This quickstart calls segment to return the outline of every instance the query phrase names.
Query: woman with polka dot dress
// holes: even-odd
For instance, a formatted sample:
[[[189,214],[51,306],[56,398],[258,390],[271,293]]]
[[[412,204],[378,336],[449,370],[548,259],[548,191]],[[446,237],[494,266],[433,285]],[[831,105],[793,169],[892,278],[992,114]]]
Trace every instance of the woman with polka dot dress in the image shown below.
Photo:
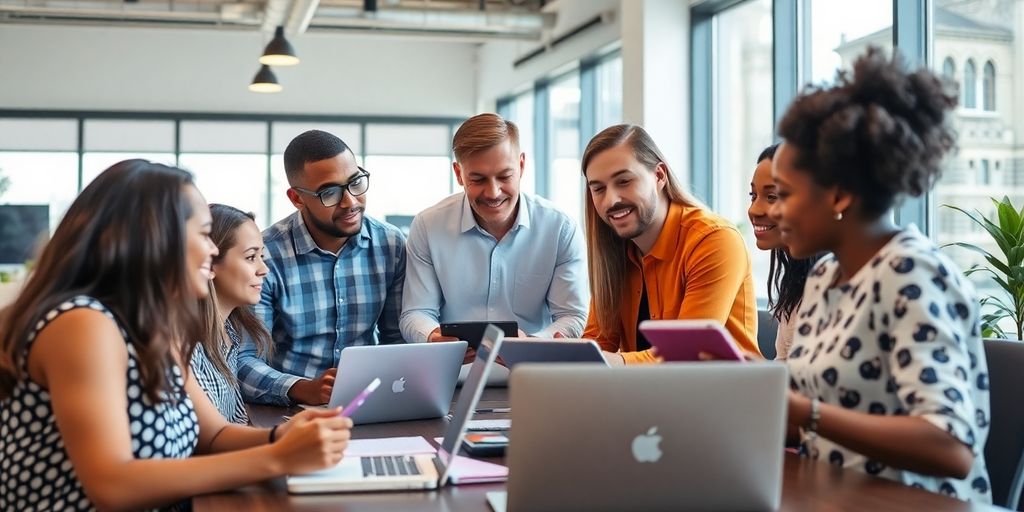
[[[913,226],[899,227],[892,220],[893,206],[901,196],[925,194],[938,177],[943,157],[954,147],[954,134],[946,123],[947,113],[956,106],[956,96],[942,80],[926,69],[908,72],[898,56],[889,59],[876,47],[854,62],[852,75],[841,73],[835,86],[808,90],[795,99],[778,126],[784,141],[774,157],[773,171],[778,197],[770,212],[794,258],[830,251],[811,271],[794,322],[796,333],[786,361],[792,378],[788,420],[792,431],[799,430],[802,450],[809,457],[964,500],[990,503],[992,498],[983,452],[989,425],[989,399],[986,361],[980,337],[979,304],[970,283],[939,249]]]
[[[228,424],[185,368],[191,354],[199,326],[196,300],[207,293],[212,259],[218,249],[209,241],[211,212],[186,171],[138,160],[129,160],[113,165],[87,186],[69,208],[16,301],[0,313],[0,510],[73,510],[154,508],[173,504],[189,496],[233,488],[285,474],[315,471],[338,463],[349,438],[351,421],[337,416],[339,411],[305,412],[273,431]]]

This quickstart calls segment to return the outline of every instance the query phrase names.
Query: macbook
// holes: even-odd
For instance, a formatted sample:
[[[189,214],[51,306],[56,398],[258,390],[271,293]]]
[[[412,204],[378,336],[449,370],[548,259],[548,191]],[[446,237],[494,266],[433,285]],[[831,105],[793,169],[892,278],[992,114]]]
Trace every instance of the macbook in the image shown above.
[[[338,377],[335,382],[328,407],[344,406],[361,392],[366,383],[378,377],[382,382],[381,387],[350,417],[355,424],[360,424],[441,417],[448,412],[467,345],[465,341],[347,347],[342,350],[338,364]]]
[[[511,374],[510,395],[513,423],[506,460],[509,466],[507,495],[488,493],[488,500],[496,510],[522,511],[683,510],[775,510],[780,504],[786,413],[787,372],[784,364],[771,362],[746,364],[704,362],[601,369],[579,365],[524,365]]]
[[[427,454],[345,458],[333,468],[304,475],[291,476],[287,478],[288,492],[295,493],[379,491],[390,490],[433,489],[445,485],[452,475],[452,469],[458,449],[463,441],[467,424],[480,399],[488,373],[501,345],[503,334],[494,326],[487,328],[468,378],[459,396],[452,418],[447,425],[441,445],[436,455]],[[460,342],[462,346],[456,368],[465,352],[465,342]],[[363,407],[367,407],[378,392],[369,397]],[[503,473],[499,478],[479,481],[504,481]]]

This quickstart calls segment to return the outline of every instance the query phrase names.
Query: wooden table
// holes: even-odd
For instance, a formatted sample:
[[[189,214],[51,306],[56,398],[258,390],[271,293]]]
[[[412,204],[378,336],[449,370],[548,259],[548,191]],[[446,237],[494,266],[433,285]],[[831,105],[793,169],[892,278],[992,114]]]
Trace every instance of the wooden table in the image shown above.
[[[785,458],[781,511],[841,511],[972,512],[1006,510],[995,507],[967,503],[854,471],[844,470],[789,454]],[[487,492],[504,490],[504,484],[488,484],[448,486],[439,491],[421,492],[356,493],[325,495],[290,495],[286,492],[283,477],[268,482],[225,493],[195,497],[193,503],[195,512],[218,511],[337,511],[352,512],[375,511],[403,512],[407,511],[490,512],[485,496]],[[423,436],[433,444],[433,438],[441,436],[445,423],[442,419],[356,426],[353,431],[353,439],[405,436]],[[252,421],[259,426],[269,426],[280,422],[285,408],[250,406]],[[500,388],[487,388],[478,408],[507,406],[507,390]],[[508,415],[481,415],[482,418],[500,418]],[[502,457],[485,460],[503,463]]]

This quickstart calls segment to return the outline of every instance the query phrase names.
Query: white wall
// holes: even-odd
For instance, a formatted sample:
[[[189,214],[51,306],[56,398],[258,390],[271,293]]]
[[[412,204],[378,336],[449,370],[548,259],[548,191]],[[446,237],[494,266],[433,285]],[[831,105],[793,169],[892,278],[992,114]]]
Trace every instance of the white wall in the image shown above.
[[[535,80],[549,75],[566,65],[593,54],[603,48],[618,41],[620,37],[618,20],[619,0],[557,0],[548,4],[545,10],[558,12],[557,24],[552,31],[552,39],[560,36],[602,13],[610,13],[605,23],[589,28],[518,67],[512,65],[516,60],[543,45],[536,43],[497,41],[482,45],[479,52],[478,99],[478,111],[494,111],[497,99],[507,95],[513,90],[531,86]]]
[[[37,109],[178,111],[327,114],[338,115],[466,116],[474,112],[476,44],[381,36],[356,36],[308,33],[291,40],[303,62],[295,67],[274,69],[285,91],[275,94],[250,93],[246,88],[259,67],[257,61],[267,37],[255,31],[92,27],[0,24],[0,108]]]

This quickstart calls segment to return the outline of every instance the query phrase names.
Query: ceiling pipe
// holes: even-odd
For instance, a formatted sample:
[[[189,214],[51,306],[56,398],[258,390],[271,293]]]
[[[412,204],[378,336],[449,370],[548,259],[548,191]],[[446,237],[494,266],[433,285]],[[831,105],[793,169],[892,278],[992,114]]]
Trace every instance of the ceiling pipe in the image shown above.
[[[309,26],[320,4],[320,0],[294,0],[292,6],[291,12],[286,25],[286,31],[291,34],[297,35],[305,33]]]

